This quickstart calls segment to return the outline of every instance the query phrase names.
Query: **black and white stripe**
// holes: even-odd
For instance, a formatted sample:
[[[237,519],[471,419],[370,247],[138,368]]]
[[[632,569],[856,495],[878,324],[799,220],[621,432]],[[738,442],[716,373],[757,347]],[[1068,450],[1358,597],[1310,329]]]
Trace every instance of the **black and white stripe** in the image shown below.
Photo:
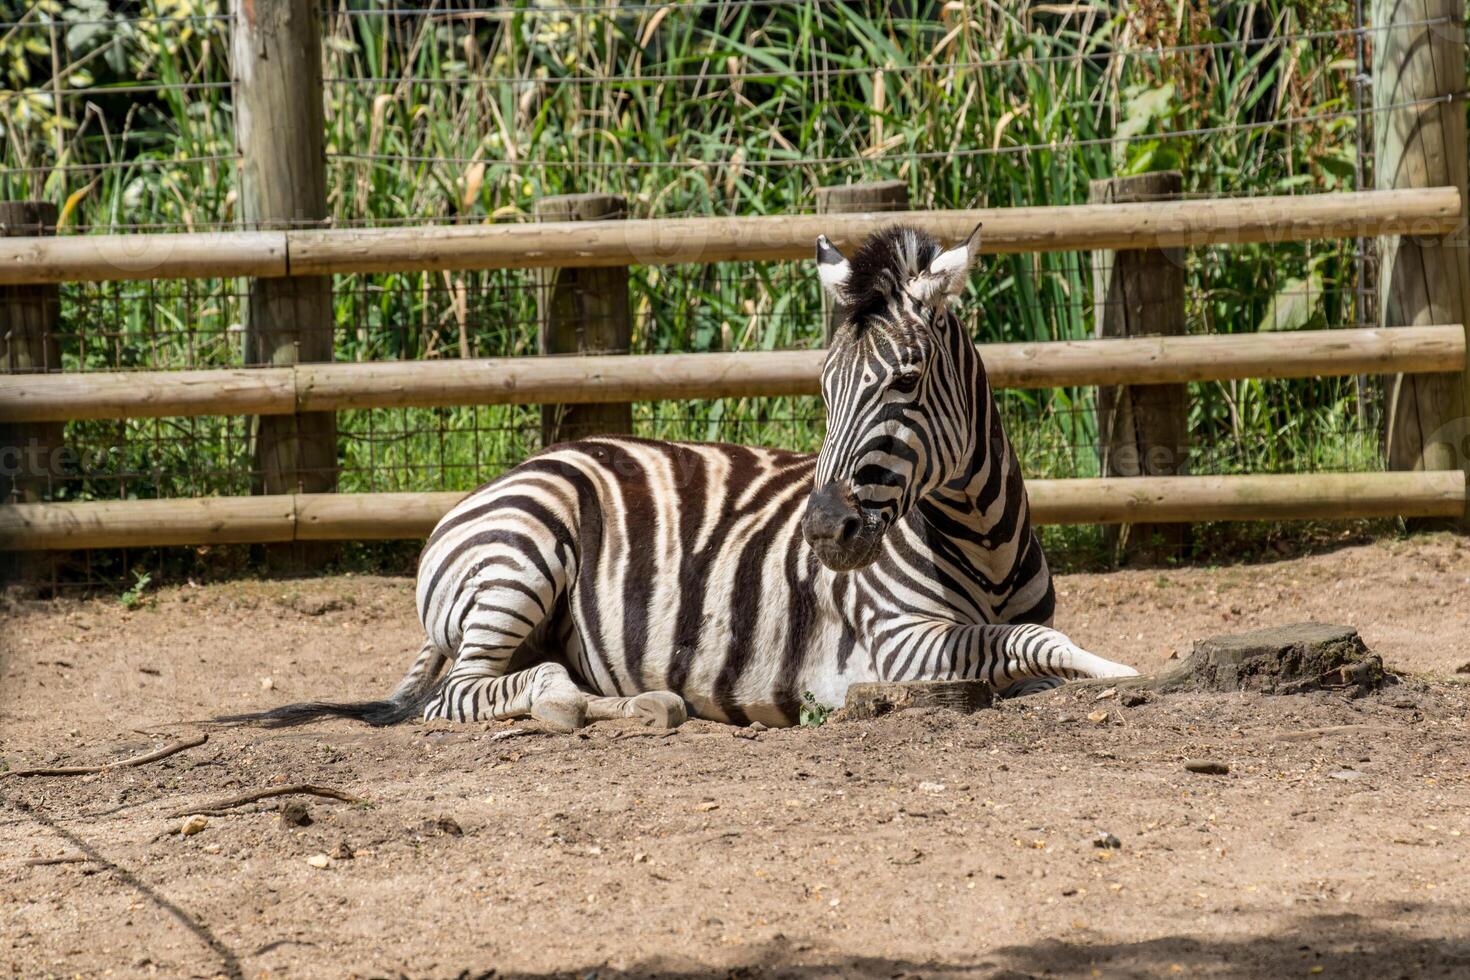
[[[804,692],[835,706],[855,680],[983,677],[1001,689],[1042,679],[1133,674],[1131,669],[1089,654],[1049,627],[1055,598],[1047,565],[1032,527],[1018,461],[1004,433],[979,355],[947,302],[964,287],[976,236],[947,252],[920,230],[892,229],[873,236],[848,260],[823,239],[817,249],[822,280],[849,312],[822,370],[829,432],[819,455],[718,444],[685,444],[616,437],[595,438],[547,450],[466,497],[440,523],[421,554],[416,601],[428,641],[410,673],[386,702],[295,705],[263,716],[280,723],[339,713],[384,724],[414,714],[460,720],[530,715],[556,727],[573,728],[591,718],[638,716],[658,724],[677,724],[684,712],[737,723],[794,724]]]

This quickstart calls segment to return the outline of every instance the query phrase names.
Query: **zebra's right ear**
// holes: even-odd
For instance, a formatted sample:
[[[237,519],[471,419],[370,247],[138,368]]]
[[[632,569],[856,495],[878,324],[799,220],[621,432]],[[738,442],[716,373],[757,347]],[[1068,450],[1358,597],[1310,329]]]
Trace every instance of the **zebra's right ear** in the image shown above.
[[[838,249],[823,235],[819,235],[816,242],[816,255],[820,280],[824,288],[834,300],[842,301],[850,273],[850,264]]]
[[[942,251],[932,260],[927,270],[921,275],[916,277],[910,289],[913,294],[923,302],[932,303],[960,295],[964,290],[971,268],[979,249],[979,234],[982,226],[978,223],[964,241],[953,247]]]

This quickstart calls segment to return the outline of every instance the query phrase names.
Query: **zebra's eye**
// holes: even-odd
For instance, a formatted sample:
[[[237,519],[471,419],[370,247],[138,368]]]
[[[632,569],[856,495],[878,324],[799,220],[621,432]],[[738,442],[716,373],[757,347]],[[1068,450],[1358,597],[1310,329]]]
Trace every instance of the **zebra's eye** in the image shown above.
[[[907,367],[895,373],[891,382],[892,390],[902,393],[912,393],[918,385],[922,372],[916,367]]]

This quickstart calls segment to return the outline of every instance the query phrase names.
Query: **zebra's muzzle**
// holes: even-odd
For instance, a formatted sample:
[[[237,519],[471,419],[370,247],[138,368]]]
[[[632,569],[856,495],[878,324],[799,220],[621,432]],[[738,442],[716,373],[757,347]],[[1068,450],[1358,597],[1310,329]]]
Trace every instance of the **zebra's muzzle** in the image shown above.
[[[850,571],[865,567],[876,558],[884,529],[878,522],[869,520],[854,500],[844,484],[835,482],[814,490],[810,495],[802,524],[803,537],[823,564],[836,571]]]

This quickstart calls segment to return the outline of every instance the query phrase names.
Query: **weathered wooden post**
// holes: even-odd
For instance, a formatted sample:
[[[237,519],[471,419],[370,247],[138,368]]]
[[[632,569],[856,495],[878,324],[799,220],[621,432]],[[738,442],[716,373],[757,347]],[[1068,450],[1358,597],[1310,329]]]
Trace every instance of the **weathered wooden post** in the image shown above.
[[[627,267],[542,269],[538,284],[538,306],[540,326],[540,352],[545,355],[580,353],[627,353],[631,345],[631,313],[629,299],[629,276]],[[596,403],[542,406],[542,437],[544,445],[605,433],[630,433],[632,429],[632,405],[625,403]],[[545,221],[588,221],[625,219],[628,209],[623,196],[604,194],[576,194],[548,197],[535,203],[536,218]]]
[[[1098,444],[1102,477],[1160,476],[1184,474],[1188,456],[1188,396],[1186,384],[1101,387],[1097,396]],[[1184,250],[1140,247],[1123,251],[1097,251],[1093,253],[1095,325],[1099,339],[1185,334]],[[1104,532],[1110,551],[1116,556],[1154,562],[1179,554],[1189,539],[1189,525],[1181,524],[1108,525]],[[1182,175],[1177,172],[1160,172],[1092,181],[1089,199],[1095,203],[1143,202],[1177,197],[1182,189]]]
[[[315,227],[327,217],[324,118],[320,25],[314,0],[231,0],[236,139],[240,156],[240,214],[246,226],[265,228]],[[276,365],[333,360],[334,319],[330,276],[257,279],[250,283],[245,326],[245,359],[248,364]],[[333,412],[258,417],[255,426],[253,493],[331,492],[337,483],[337,424]],[[320,563],[330,551],[320,543],[273,546],[272,558],[279,563],[306,566]]]
[[[0,287],[0,371],[7,373],[34,373],[60,370],[59,311],[59,288],[54,285],[15,285]],[[0,502],[38,502],[51,492],[51,481],[58,475],[56,453],[62,444],[62,422],[0,423]],[[37,202],[0,202],[0,236],[37,236],[54,233],[58,212],[56,204]]]
[[[904,180],[885,181],[820,187],[816,189],[816,209],[819,214],[841,214],[907,211],[910,207],[908,185]],[[844,311],[829,299],[824,292],[822,297],[825,327],[825,340],[829,343],[833,333],[840,324]]]
[[[1461,193],[1461,224],[1451,235],[1398,236],[1379,239],[1380,264],[1378,324],[1382,327],[1436,324],[1466,324],[1470,306],[1470,252],[1467,248],[1467,143],[1464,95],[1467,81],[1464,23],[1466,0],[1373,0],[1373,82],[1376,186],[1381,189],[1456,186]],[[1470,469],[1470,421],[1467,417],[1467,374],[1458,373],[1396,375],[1387,379],[1385,445],[1390,470]]]
[[[34,373],[60,370],[59,311],[59,288],[54,285],[15,285],[0,288],[0,373]],[[31,423],[0,423],[0,504],[39,502],[52,493],[54,480],[61,476],[59,452],[63,444],[63,422],[35,422]],[[0,237],[53,234],[59,211],[52,202],[0,202]],[[0,556],[0,582],[21,578],[44,577],[50,566],[50,556],[9,554]]]

